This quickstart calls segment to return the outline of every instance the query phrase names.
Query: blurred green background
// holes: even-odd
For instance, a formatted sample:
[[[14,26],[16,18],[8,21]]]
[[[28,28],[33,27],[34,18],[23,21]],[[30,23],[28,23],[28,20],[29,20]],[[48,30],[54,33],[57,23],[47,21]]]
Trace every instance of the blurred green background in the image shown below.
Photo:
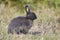
[[[0,0],[0,40],[60,40],[60,0]],[[37,14],[37,18],[34,22],[34,25],[32,27],[29,31],[30,32],[40,32],[40,34],[35,35],[29,34],[25,35],[23,34],[19,35],[13,34],[15,35],[8,35],[7,31],[8,25],[13,18],[20,16],[25,16],[26,15],[25,10],[24,8],[26,4],[29,4],[31,9],[31,11],[35,12],[36,16]]]

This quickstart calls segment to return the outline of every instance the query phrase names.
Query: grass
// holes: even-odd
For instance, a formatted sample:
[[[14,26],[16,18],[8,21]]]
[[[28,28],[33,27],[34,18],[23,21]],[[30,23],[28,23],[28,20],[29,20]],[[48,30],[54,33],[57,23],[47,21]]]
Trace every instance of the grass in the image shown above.
[[[3,0],[1,4],[0,5],[0,12],[1,10],[0,15],[0,39],[3,40],[59,40],[60,38],[60,29],[59,25],[60,27],[60,23],[56,21],[59,20],[60,22],[59,17],[60,19],[60,10],[59,12],[60,8],[60,5],[59,7],[60,3],[60,0],[39,0],[35,1],[37,0],[29,1],[26,2],[26,0],[24,2],[23,0],[21,4],[21,0],[20,3],[15,1],[10,2],[12,1],[7,1],[9,2],[7,6],[5,4],[6,0],[4,3]],[[25,35],[23,34],[19,35],[13,34],[15,35],[8,35],[7,33],[7,29],[8,25],[13,18],[20,16],[25,16],[26,14],[24,10],[25,3],[26,5],[28,2],[31,6],[31,10],[34,11],[37,16],[37,18],[34,22],[34,24],[32,28],[31,30],[30,28],[31,32],[34,31],[32,32],[36,31],[41,32],[40,35],[35,35],[29,34]],[[11,2],[12,4],[13,5],[10,4]],[[17,4],[16,5],[16,3],[17,3]],[[22,7],[22,8],[21,9],[21,7]],[[20,12],[20,10],[21,10],[21,11]]]

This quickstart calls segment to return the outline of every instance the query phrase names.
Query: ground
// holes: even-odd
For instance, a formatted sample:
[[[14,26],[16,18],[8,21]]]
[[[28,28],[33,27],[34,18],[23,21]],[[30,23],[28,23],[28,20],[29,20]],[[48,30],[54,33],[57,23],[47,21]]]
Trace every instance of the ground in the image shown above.
[[[38,3],[38,5],[41,5],[39,6],[38,6],[36,10],[31,10],[34,11],[37,16],[37,18],[34,22],[34,24],[30,30],[28,31],[32,33],[33,32],[40,32],[40,34],[32,35],[34,34],[28,34],[24,35],[24,34],[19,35],[15,34],[11,35],[10,33],[10,36],[7,32],[7,29],[8,25],[13,18],[20,16],[25,16],[26,13],[25,12],[23,13],[17,10],[17,7],[13,6],[15,7],[8,7],[10,6],[6,7],[5,4],[0,4],[0,39],[3,40],[20,40],[18,39],[23,40],[60,40],[60,22],[59,24],[60,18],[60,10],[59,12],[60,8],[55,9],[53,8],[45,7],[45,6]]]

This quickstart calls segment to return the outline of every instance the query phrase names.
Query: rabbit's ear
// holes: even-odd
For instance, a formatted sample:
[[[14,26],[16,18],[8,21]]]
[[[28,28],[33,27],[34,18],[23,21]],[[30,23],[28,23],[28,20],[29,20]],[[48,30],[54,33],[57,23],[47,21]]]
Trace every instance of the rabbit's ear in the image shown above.
[[[32,15],[32,20],[38,19],[37,18],[37,17],[35,13],[33,11],[31,15]]]
[[[37,19],[37,17],[35,13],[32,13],[33,19],[33,20]]]
[[[26,13],[30,12],[30,8],[29,5],[26,5],[25,7]]]

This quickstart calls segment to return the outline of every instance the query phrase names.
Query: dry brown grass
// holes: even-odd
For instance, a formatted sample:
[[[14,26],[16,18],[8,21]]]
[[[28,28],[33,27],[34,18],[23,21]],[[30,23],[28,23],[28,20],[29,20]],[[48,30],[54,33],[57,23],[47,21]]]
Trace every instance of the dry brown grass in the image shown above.
[[[60,9],[53,10],[55,9],[51,8],[48,8],[44,6],[41,6],[43,5],[38,6],[37,10],[33,11],[36,13],[37,17],[37,18],[34,22],[34,24],[32,28],[31,28],[29,32],[40,32],[39,36],[38,34],[36,35],[28,34],[24,35],[24,34],[19,35],[13,34],[15,35],[8,35],[7,33],[7,29],[9,22],[10,24],[11,19],[14,19],[12,18],[19,16],[23,16],[21,15],[25,16],[26,13],[22,13],[19,11],[18,11],[16,7],[10,7],[12,8],[8,7],[5,7],[4,4],[1,4],[0,7],[0,12],[1,10],[0,15],[0,39],[3,40],[59,40],[60,38],[60,23],[56,20],[59,20],[60,22],[59,17],[60,19],[60,10],[59,12]]]

